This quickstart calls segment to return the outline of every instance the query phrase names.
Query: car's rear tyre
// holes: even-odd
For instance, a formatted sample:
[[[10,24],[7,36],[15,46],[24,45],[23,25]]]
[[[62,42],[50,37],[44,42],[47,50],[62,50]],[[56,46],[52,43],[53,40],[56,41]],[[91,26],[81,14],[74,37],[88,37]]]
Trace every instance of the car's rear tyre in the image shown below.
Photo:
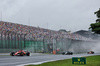
[[[73,53],[70,54],[73,55]]]
[[[15,52],[11,52],[11,54],[9,55],[14,56]]]
[[[30,56],[30,52],[27,52],[26,55],[29,56]]]

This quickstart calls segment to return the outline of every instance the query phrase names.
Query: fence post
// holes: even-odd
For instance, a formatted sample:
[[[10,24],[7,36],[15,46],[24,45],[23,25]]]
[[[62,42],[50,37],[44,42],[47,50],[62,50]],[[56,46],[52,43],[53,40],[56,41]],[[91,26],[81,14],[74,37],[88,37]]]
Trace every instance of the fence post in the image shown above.
[[[19,48],[19,34],[17,34],[18,41],[17,39],[18,43],[18,50]]]
[[[25,47],[25,42],[26,38],[25,40],[26,34],[24,34],[24,50],[26,46]]]
[[[10,48],[9,44],[10,46],[9,39],[9,35],[10,31],[8,34],[8,39],[7,37],[8,43],[8,48]]]
[[[43,52],[45,52],[45,42],[44,41],[45,37],[43,37]]]
[[[2,30],[1,35],[1,48],[3,48],[3,42],[2,37],[3,33],[2,35],[3,31]]]
[[[24,34],[20,34],[20,39],[21,49],[22,51],[22,35]]]
[[[8,41],[7,43],[8,39],[7,41],[8,36],[8,34],[7,36],[8,31],[6,31],[5,36],[5,48],[8,48]]]
[[[13,31],[11,34],[11,40],[12,50],[13,48]]]
[[[4,40],[5,40],[4,44],[5,42],[4,47],[5,49],[6,47],[6,32],[4,33],[5,37]]]
[[[4,36],[5,40],[4,38],[5,42],[5,45],[4,43],[5,47],[4,45],[5,50],[7,47],[6,37],[6,33],[9,32],[5,30],[5,34],[4,32],[5,38]]]
[[[17,48],[16,45],[16,33],[14,31],[14,37],[15,49]]]

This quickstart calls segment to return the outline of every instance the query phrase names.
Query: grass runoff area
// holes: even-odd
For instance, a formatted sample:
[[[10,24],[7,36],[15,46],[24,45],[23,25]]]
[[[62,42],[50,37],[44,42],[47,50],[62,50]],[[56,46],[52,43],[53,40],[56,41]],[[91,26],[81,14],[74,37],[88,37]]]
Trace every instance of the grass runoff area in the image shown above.
[[[82,65],[78,64],[72,64],[72,59],[68,59],[56,61],[50,62],[45,63],[37,65],[26,65],[29,66],[100,66],[100,55],[96,55],[98,56],[90,56],[86,57],[86,64]]]

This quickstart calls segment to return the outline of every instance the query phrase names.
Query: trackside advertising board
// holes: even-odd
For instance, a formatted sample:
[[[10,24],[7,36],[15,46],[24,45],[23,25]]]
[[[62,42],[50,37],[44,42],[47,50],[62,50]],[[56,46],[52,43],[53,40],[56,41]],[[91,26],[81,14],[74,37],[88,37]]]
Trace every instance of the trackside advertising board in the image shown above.
[[[86,58],[84,57],[73,57],[72,60],[72,64],[86,64]]]

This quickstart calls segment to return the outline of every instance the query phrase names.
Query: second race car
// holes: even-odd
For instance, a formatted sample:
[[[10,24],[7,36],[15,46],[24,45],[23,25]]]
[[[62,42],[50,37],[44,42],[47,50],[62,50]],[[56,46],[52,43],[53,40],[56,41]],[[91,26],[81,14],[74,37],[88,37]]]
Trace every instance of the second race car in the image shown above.
[[[70,51],[66,52],[63,52],[62,55],[72,55],[74,53],[72,52],[68,52]]]
[[[88,54],[94,54],[94,51],[90,51],[88,52],[86,53]]]

